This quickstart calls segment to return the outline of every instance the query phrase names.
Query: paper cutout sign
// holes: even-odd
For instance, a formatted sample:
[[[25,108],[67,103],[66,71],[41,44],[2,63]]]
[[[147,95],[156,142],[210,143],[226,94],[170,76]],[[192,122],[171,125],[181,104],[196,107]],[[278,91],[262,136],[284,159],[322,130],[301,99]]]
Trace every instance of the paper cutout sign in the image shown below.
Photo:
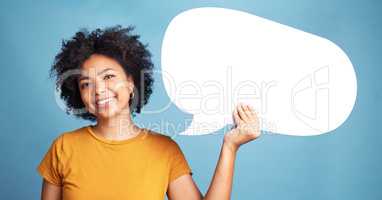
[[[219,8],[208,7],[188,10],[174,17],[168,26],[162,43],[161,58],[164,86],[172,102],[178,107],[185,112],[193,114],[193,120],[189,127],[181,134],[186,135],[197,135],[213,133],[228,124],[233,124],[232,112],[236,104],[240,102],[252,105],[257,112],[261,121],[262,130],[288,135],[305,136],[327,133],[339,127],[347,118],[351,112],[355,103],[357,91],[357,84],[356,77],[352,64],[344,51],[332,42],[324,38],[269,20],[241,11]]]

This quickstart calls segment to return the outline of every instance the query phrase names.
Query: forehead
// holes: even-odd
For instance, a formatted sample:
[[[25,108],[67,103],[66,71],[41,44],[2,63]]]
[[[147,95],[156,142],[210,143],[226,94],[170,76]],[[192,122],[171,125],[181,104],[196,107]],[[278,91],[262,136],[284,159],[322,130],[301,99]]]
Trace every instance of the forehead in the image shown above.
[[[116,73],[124,73],[124,71],[121,65],[115,60],[106,56],[101,55],[97,54],[93,54],[85,61],[81,67],[81,76],[95,76],[99,74],[101,74],[107,71],[112,71]]]

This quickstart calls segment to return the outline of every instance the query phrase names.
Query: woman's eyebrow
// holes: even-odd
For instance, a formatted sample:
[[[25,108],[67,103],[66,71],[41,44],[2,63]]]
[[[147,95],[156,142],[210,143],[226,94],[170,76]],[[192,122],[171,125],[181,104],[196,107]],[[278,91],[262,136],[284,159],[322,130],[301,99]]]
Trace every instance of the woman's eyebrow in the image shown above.
[[[99,75],[100,75],[106,72],[106,71],[113,70],[112,68],[108,68],[104,69],[101,71],[96,74]]]
[[[113,70],[112,68],[107,68],[105,69],[104,69],[96,74],[98,75],[97,76],[102,74],[110,70],[114,71]],[[81,75],[78,81],[83,81],[81,80],[89,79],[89,77],[87,76]]]

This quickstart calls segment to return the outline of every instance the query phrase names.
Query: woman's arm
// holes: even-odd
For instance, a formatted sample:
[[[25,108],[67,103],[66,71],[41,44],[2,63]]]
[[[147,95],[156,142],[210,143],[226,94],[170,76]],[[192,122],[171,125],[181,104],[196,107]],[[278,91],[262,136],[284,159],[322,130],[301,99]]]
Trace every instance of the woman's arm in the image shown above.
[[[43,179],[41,195],[41,200],[61,200],[61,187],[50,183]]]
[[[233,176],[235,159],[236,159],[236,150],[231,149],[224,141],[219,158],[211,184],[204,198],[206,200],[212,200],[217,199],[226,200],[230,199],[232,187]]]
[[[238,105],[233,114],[236,127],[224,136],[224,141],[221,150],[219,158],[212,180],[204,199],[190,175],[186,175],[182,176],[170,183],[168,191],[168,198],[171,200],[229,200],[231,193],[235,159],[236,159],[236,154],[240,146],[257,138],[260,136],[259,122],[255,113],[251,107],[242,104]]]

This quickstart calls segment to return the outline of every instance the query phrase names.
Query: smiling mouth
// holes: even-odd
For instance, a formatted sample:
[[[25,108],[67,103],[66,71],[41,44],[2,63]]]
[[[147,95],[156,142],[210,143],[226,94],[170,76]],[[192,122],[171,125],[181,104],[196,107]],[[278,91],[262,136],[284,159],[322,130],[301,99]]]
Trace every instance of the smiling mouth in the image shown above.
[[[95,104],[99,107],[101,107],[111,103],[111,102],[116,101],[116,98],[114,97],[111,97],[104,99],[96,101],[96,102]]]

